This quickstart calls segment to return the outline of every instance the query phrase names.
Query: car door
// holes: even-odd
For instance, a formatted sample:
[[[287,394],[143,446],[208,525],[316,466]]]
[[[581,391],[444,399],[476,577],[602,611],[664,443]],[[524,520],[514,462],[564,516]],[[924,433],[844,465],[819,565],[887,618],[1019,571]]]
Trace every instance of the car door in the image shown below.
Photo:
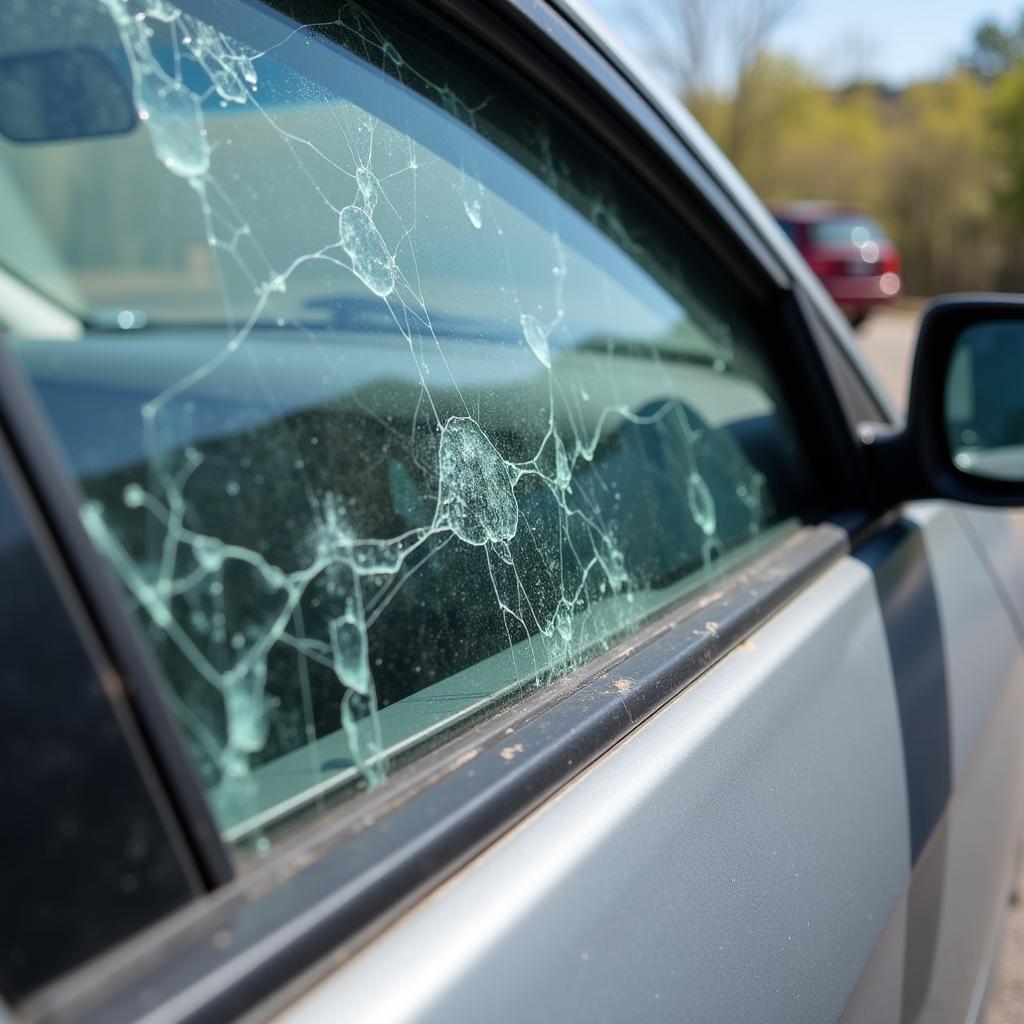
[[[985,968],[976,937],[991,935],[1015,831],[1012,815],[980,829],[981,791],[1018,805],[1019,637],[963,516],[940,503],[873,515],[849,409],[882,413],[835,338],[808,313],[799,274],[704,158],[569,22],[546,7],[348,7],[312,17],[229,0],[216,8],[143,2],[10,13],[8,65],[38,84],[37,120],[5,129],[3,202],[19,216],[19,244],[4,251],[7,336],[0,392],[19,506],[57,558],[146,785],[176,882],[164,905],[148,899],[153,872],[110,876],[138,914],[62,959],[51,956],[55,932],[38,926],[38,894],[10,887],[20,911],[2,989],[30,1018],[224,1020],[250,1012],[290,1020],[601,1019],[915,1020],[920,1009],[970,1003]],[[38,61],[85,48],[96,55],[47,77]],[[89,887],[93,854],[67,873],[72,889]],[[68,104],[67,85],[104,105]],[[30,642],[8,620],[8,645]]]
[[[422,907],[412,912],[358,959],[305,996],[281,1020],[330,1020],[341,1006],[385,1020],[568,1018],[726,1020],[967,1020],[977,1008],[1000,906],[1006,895],[1020,796],[1020,764],[1014,737],[1020,722],[1019,644],[982,570],[949,509],[921,508],[841,559],[738,647]],[[968,710],[959,721],[987,719],[953,797],[949,706],[977,701],[977,676],[953,675],[933,662],[965,657],[967,641],[957,639],[968,602],[982,603],[992,667],[993,716]],[[939,609],[944,576],[957,573],[963,606]],[[384,983],[395,962],[408,965],[400,987]],[[945,553],[931,560],[927,552],[939,542]]]
[[[930,741],[919,742],[917,756],[920,769],[916,781],[908,774],[911,793],[938,785],[949,786],[943,810],[925,840],[908,885],[852,1003],[848,1020],[880,1019],[874,999],[891,950],[904,947],[900,1015],[888,1019],[932,1021],[981,1019],[1016,861],[1021,825],[1021,762],[1017,737],[1020,724],[1020,621],[1013,611],[1013,596],[1022,594],[1019,570],[1020,528],[1007,516],[930,506],[915,507],[911,514],[921,529],[935,597],[942,642],[932,652],[943,662],[929,676],[945,679],[949,743],[949,767],[943,765]],[[921,739],[938,731],[925,725],[924,674],[919,668],[915,684],[909,672],[901,709],[916,707]],[[903,642],[903,662],[922,657],[920,645],[889,632],[893,651]]]

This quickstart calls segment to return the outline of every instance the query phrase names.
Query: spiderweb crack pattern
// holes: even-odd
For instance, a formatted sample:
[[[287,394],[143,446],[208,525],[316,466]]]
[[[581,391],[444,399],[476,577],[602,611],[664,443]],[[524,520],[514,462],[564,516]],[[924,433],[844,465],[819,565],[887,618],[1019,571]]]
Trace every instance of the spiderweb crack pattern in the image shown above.
[[[598,474],[588,471],[612,423],[650,428],[671,419],[683,440],[677,470],[706,564],[722,551],[716,502],[696,454],[704,432],[676,402],[638,411],[613,399],[586,429],[577,410],[592,400],[582,380],[570,396],[552,371],[567,320],[565,289],[573,268],[553,213],[549,241],[550,293],[543,304],[520,298],[510,255],[502,291],[518,312],[519,342],[548,376],[547,431],[533,451],[516,452],[484,428],[481,410],[464,399],[423,288],[417,237],[418,171],[435,156],[357,105],[335,102],[332,115],[347,160],[260,101],[261,69],[275,48],[257,52],[166,0],[93,0],[112,18],[130,68],[134,102],[157,159],[167,173],[183,180],[195,195],[215,264],[247,282],[253,299],[243,318],[228,311],[229,335],[222,348],[144,404],[141,413],[150,476],[124,486],[122,507],[144,517],[160,537],[157,557],[141,560],[122,540],[115,522],[122,511],[92,500],[83,506],[82,521],[142,610],[223,704],[224,734],[220,736],[178,697],[174,709],[221,775],[223,800],[237,808],[254,800],[253,761],[266,748],[275,705],[267,692],[270,653],[287,647],[298,655],[300,686],[311,666],[327,667],[336,678],[338,717],[356,768],[369,786],[378,785],[388,773],[371,652],[372,627],[407,583],[453,544],[481,552],[513,658],[526,647],[523,679],[571,668],[605,629],[587,617],[599,597],[617,594],[629,603],[641,582],[631,574]],[[384,537],[363,536],[350,514],[351,495],[317,485],[306,466],[315,435],[296,445],[295,472],[305,488],[310,521],[300,565],[280,565],[264,550],[206,532],[189,488],[208,457],[196,446],[171,446],[169,425],[198,386],[243,356],[253,332],[311,263],[355,281],[404,341],[420,387],[411,435],[430,439],[421,467],[433,481],[429,490],[399,461],[387,465],[388,490],[412,526]],[[312,250],[281,259],[266,249],[218,174],[219,149],[211,140],[207,110],[247,109],[285,145],[292,162],[289,189],[305,182],[334,231]],[[341,13],[383,70],[410,83],[470,129],[487,101],[474,104],[420,74],[357,8]],[[524,579],[516,549],[536,529],[523,502],[542,491],[555,511],[559,536],[555,599],[541,601],[537,584]],[[470,230],[505,247],[500,215],[468,150],[459,163],[450,205]],[[736,486],[754,534],[763,520],[763,477],[753,471]],[[227,591],[241,587],[259,594],[260,614],[238,624],[227,613]],[[298,27],[280,45],[330,29],[332,23]],[[728,339],[723,337],[715,358],[720,371],[734,358]],[[439,402],[438,367],[456,408]],[[552,186],[559,173],[548,150],[544,173]],[[240,501],[239,484],[228,474],[225,497]],[[594,199],[593,223],[615,216]],[[287,315],[276,322],[304,332],[304,325]],[[306,694],[306,739],[315,740]],[[322,612],[311,629],[311,606]]]

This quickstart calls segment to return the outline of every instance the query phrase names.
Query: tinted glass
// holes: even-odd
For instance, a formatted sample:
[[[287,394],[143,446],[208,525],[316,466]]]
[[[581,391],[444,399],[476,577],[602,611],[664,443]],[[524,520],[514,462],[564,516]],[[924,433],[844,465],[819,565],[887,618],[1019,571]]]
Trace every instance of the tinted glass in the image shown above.
[[[1020,387],[1024,376],[1024,321],[992,321],[971,326],[960,335],[954,347],[945,387],[945,418],[947,435],[954,464],[963,472],[977,476],[1010,481],[1024,480],[1024,390]]]
[[[0,143],[7,318],[15,348],[45,407],[82,494],[82,521],[114,572],[162,667],[167,694],[228,838],[265,847],[282,817],[370,785],[461,725],[574,669],[682,593],[758,547],[769,528],[794,522],[808,478],[799,444],[762,348],[779,346],[726,275],[635,181],[610,169],[607,155],[531,93],[436,26],[410,33],[348,4],[337,22],[303,27],[269,10],[225,0],[207,22],[165,0],[68,1],[3,9],[1,43],[11,57],[37,46],[91,48],[122,75],[138,116],[133,132],[98,136],[85,116],[80,138]]]
[[[799,235],[798,229],[796,224],[787,220],[779,219],[777,222],[789,239],[793,242],[797,242]]]
[[[127,732],[116,686],[106,666],[96,663],[92,640],[81,634],[81,616],[52,570],[52,554],[38,534],[5,445],[0,444],[0,697],[0,776],[3,780],[4,812],[0,825],[3,860],[0,883],[3,926],[0,930],[0,1021],[8,1024],[4,1000],[16,1001],[190,901],[199,891],[198,879],[190,875],[180,838],[168,824],[152,791],[150,766],[140,763],[136,737]]]
[[[867,216],[856,215],[847,217],[838,217],[810,223],[808,227],[810,238],[815,244],[851,244],[860,247],[869,242],[879,242],[889,240],[879,224]]]

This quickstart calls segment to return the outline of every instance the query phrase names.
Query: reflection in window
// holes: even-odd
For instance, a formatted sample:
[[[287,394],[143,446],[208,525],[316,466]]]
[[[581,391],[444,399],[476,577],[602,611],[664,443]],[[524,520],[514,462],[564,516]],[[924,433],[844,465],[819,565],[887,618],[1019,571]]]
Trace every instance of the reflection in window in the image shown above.
[[[742,297],[637,188],[611,180],[599,152],[493,69],[475,78],[469,50],[445,56],[350,5],[336,22],[300,27],[268,9],[224,2],[215,25],[166,0],[62,0],[57,18],[25,2],[0,14],[5,49],[27,53],[61,24],[61,47],[87,47],[120,75],[138,118],[132,130],[102,133],[86,114],[77,137],[1,143],[0,206],[18,218],[0,253],[27,296],[9,316],[15,343],[80,485],[85,527],[113,569],[159,660],[169,699],[228,838],[263,844],[286,812],[322,808],[329,795],[380,784],[388,772],[456,727],[575,668],[678,595],[799,505],[804,465],[766,364],[754,346]]]

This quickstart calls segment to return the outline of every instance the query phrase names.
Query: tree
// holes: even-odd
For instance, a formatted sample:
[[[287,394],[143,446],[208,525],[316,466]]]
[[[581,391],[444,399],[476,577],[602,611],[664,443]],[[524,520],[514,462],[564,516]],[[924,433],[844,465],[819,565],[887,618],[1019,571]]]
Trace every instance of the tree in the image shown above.
[[[715,42],[714,0],[663,0],[643,9],[633,9],[632,15],[646,41],[645,46],[649,57],[685,101],[704,96],[711,92]]]
[[[862,81],[839,89],[827,83],[796,61],[770,52],[770,37],[795,8],[794,0],[652,0],[645,10],[647,50],[704,126],[760,195],[773,204],[796,199],[829,199],[860,206],[878,217],[902,250],[907,292],[922,295],[939,291],[999,289],[1024,290],[1024,16],[1005,27],[989,21],[976,29],[959,69],[947,76],[897,89]]]
[[[734,161],[742,163],[757,114],[755,100],[764,77],[765,63],[763,59],[766,44],[769,38],[795,7],[795,0],[748,0],[734,10],[732,37],[734,41],[737,74],[730,130],[726,151]]]
[[[974,76],[961,72],[946,80],[918,84],[907,89],[901,96],[889,129],[884,174],[883,213],[901,248],[909,290],[919,294],[962,289],[994,288],[1003,258],[996,201],[1004,175],[992,143],[991,125],[992,91]]]
[[[655,0],[650,4],[633,10],[633,19],[644,38],[647,55],[672,85],[695,116],[703,122],[715,100],[717,77],[725,81],[733,95],[729,108],[729,127],[725,137],[720,140],[727,152],[735,161],[746,144],[751,122],[750,106],[757,89],[760,74],[759,61],[771,36],[796,8],[798,0]]]
[[[971,48],[961,60],[962,65],[984,81],[990,82],[1014,68],[1024,57],[1024,13],[1015,26],[1005,28],[991,20],[982,23],[975,31]]]

